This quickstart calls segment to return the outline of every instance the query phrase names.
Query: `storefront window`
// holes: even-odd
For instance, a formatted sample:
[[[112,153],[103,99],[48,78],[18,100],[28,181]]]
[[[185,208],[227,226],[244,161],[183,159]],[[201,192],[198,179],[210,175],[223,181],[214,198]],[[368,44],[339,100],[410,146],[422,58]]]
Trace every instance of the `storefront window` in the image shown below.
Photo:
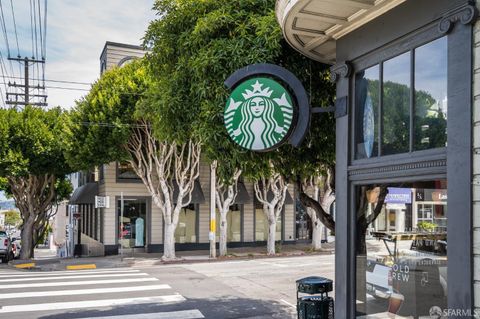
[[[139,181],[140,179],[136,173],[135,172],[132,166],[129,162],[118,162],[117,165],[117,180],[124,180],[129,181],[127,180]]]
[[[242,214],[240,205],[230,205],[230,210],[227,214],[227,242],[241,242],[241,219],[242,221],[241,214]],[[219,211],[217,209],[216,216],[216,239],[219,243],[220,229],[221,219]]]
[[[179,215],[179,221],[177,227],[175,231],[175,242],[180,244],[187,243],[197,243],[197,235],[196,231],[197,219],[196,206],[193,204],[191,204],[186,207],[182,208]]]
[[[409,152],[409,133],[410,111],[410,51],[401,55],[384,62],[383,71],[383,116],[382,154],[385,155]]]
[[[267,218],[263,210],[263,205],[257,202],[256,201],[255,220],[255,241],[267,241],[268,237],[269,230],[269,226]],[[282,240],[282,219],[280,215],[276,222],[276,233],[275,237],[276,241]]]
[[[355,78],[356,98],[356,111],[357,125],[355,126],[356,134],[356,159],[368,158],[378,155],[378,121],[379,99],[379,66],[376,65],[361,72],[357,73]]]
[[[443,37],[392,58],[382,61],[378,64],[356,72],[355,77],[355,121],[354,125],[355,147],[354,151],[355,159],[363,159],[385,155],[390,155],[422,150],[445,147],[447,139],[447,38]],[[377,142],[380,134],[382,143]]]
[[[447,38],[444,37],[415,49],[415,103],[414,150],[420,150],[439,147],[445,147],[447,139],[446,132],[447,110]]]
[[[438,180],[424,182],[359,186],[356,191],[357,201],[356,281],[357,317],[364,318],[371,315],[380,318],[387,318],[396,315],[407,318],[417,318],[430,315],[430,310],[435,307],[442,309],[447,308],[447,201],[446,180]]]
[[[124,199],[124,205],[123,218],[122,220],[121,207],[121,200],[117,200],[117,207],[119,226],[119,241],[122,247],[126,248],[139,247],[144,247],[146,244],[146,231],[147,227],[146,211],[147,209],[146,200],[142,199]]]

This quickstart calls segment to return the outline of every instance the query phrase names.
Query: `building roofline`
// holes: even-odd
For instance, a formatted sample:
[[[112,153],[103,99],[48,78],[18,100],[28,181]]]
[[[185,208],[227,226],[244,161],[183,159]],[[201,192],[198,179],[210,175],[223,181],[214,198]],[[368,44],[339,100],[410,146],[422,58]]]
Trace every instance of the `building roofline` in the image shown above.
[[[139,45],[136,45],[121,43],[109,41],[106,41],[101,53],[100,58],[101,59],[105,52],[108,45],[124,48],[134,49],[139,50],[146,51],[143,47]]]

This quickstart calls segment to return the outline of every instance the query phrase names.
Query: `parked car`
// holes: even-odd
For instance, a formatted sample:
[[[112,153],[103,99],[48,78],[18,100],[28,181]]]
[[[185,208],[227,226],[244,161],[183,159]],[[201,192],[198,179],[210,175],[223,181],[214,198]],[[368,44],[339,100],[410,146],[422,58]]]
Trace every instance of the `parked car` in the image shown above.
[[[13,259],[13,253],[11,245],[12,244],[10,238],[6,232],[4,231],[0,231],[0,257],[2,261],[2,263],[9,263],[7,262]]]
[[[18,238],[12,238],[12,246],[13,258],[16,259],[20,257],[21,245],[21,240]]]

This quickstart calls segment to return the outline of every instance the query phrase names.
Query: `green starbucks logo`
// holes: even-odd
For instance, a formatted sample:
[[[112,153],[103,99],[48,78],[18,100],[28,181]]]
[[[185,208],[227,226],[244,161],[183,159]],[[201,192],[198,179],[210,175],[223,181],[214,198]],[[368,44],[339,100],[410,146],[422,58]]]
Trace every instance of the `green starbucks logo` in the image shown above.
[[[291,96],[287,90],[279,83],[269,78],[260,77],[247,80],[236,87],[227,101],[224,113],[224,118],[226,129],[233,140],[238,144],[244,148],[257,151],[261,151],[271,149],[284,141],[290,131],[292,125],[294,110]]]

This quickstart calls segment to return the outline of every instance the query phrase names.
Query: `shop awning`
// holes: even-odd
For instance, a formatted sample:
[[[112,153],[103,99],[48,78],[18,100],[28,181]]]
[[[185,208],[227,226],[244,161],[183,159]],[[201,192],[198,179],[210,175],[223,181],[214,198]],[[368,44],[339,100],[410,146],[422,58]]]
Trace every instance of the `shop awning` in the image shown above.
[[[248,204],[251,200],[245,185],[243,182],[239,182],[237,183],[238,193],[235,199],[234,204]]]
[[[200,182],[196,180],[195,179],[194,186],[192,193],[192,197],[191,204],[202,204],[205,202],[205,198],[202,190]],[[176,181],[173,182],[174,186],[174,194],[173,198],[174,202],[176,202],[178,195],[179,191],[178,189],[178,185]]]
[[[334,64],[336,60],[336,40],[355,30],[406,1],[407,0],[386,0],[380,1],[366,0],[276,0],[276,13],[277,19],[283,31],[284,37],[289,44],[301,53],[315,60],[328,64]]]
[[[95,196],[98,195],[98,184],[95,182],[91,183],[88,183],[76,188],[71,197],[69,201],[69,204],[73,205],[80,204],[95,204]]]

